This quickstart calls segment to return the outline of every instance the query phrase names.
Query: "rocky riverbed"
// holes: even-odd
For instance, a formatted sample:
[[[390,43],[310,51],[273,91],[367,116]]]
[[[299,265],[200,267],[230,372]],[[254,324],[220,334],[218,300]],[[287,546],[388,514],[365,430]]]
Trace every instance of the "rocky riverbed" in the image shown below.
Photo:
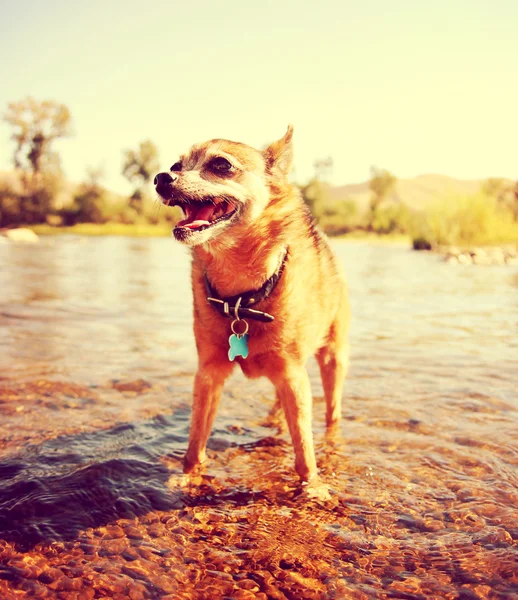
[[[349,282],[353,312],[351,337],[352,361],[343,396],[343,418],[334,438],[325,434],[322,390],[315,362],[308,364],[314,399],[314,430],[318,463],[323,481],[331,487],[329,502],[308,501],[293,475],[293,452],[284,424],[266,420],[275,395],[267,382],[235,376],[226,385],[209,446],[209,462],[200,476],[184,482],[180,462],[186,446],[196,353],[193,338],[188,255],[170,239],[61,236],[41,239],[38,245],[6,242],[0,249],[0,599],[123,600],[313,599],[510,600],[518,594],[518,444],[518,403],[516,388],[518,265],[495,268],[453,268],[431,253],[410,252],[409,248],[334,242],[334,247]]]
[[[445,261],[450,264],[464,264],[487,265],[518,265],[518,254],[517,247],[512,245],[504,245],[506,246],[486,247],[460,248],[455,246],[439,247],[438,250],[444,257]]]

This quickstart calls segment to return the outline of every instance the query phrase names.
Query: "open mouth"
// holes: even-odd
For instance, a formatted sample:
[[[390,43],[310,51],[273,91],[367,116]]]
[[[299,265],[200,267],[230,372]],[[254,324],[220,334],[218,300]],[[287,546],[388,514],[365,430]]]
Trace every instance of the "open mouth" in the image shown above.
[[[237,207],[229,200],[217,197],[208,200],[191,202],[178,201],[169,204],[180,206],[186,218],[177,223],[175,229],[181,228],[193,231],[202,231],[232,217],[237,211]]]

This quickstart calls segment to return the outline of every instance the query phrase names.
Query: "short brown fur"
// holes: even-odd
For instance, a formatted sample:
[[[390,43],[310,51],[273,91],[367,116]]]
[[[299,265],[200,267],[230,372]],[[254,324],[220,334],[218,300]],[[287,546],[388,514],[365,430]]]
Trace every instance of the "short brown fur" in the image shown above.
[[[266,376],[275,385],[277,400],[285,414],[295,451],[295,468],[303,482],[312,479],[317,473],[311,426],[312,400],[309,380],[305,365],[310,355],[315,355],[320,368],[326,401],[326,421],[329,428],[335,426],[340,418],[342,391],[348,363],[348,332],[350,316],[347,292],[341,270],[324,236],[317,228],[296,187],[290,184],[287,178],[291,165],[291,127],[286,135],[262,152],[238,143],[216,140],[197,146],[183,158],[183,163],[202,174],[179,173],[179,180],[172,182],[172,198],[182,194],[182,186],[189,191],[191,200],[195,185],[187,179],[196,177],[200,200],[206,194],[204,170],[203,157],[221,151],[236,158],[239,166],[231,173],[233,189],[239,189],[240,215],[219,232],[200,243],[192,242],[192,284],[194,303],[194,328],[199,364],[195,378],[192,417],[188,448],[184,462],[184,472],[189,472],[205,461],[207,443],[224,383],[236,364],[228,359],[228,342],[231,322],[218,313],[206,300],[205,275],[223,298],[259,288],[272,275],[284,250],[288,252],[282,274],[273,294],[254,308],[274,315],[274,322],[265,323],[249,320],[249,357],[235,359],[248,378]],[[264,198],[262,210],[250,217],[258,198]]]

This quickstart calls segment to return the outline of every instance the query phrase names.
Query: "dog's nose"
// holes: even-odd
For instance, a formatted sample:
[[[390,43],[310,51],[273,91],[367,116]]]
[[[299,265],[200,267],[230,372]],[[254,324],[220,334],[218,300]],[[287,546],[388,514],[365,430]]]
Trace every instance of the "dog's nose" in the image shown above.
[[[173,178],[170,174],[166,172],[162,172],[162,173],[157,174],[154,179],[154,184],[155,186],[160,185],[166,185],[172,183],[176,180],[176,177]]]

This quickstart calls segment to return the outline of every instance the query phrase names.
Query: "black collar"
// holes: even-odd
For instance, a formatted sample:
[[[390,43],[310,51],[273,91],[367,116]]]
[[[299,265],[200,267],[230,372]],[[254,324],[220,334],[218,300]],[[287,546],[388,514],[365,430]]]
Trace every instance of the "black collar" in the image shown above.
[[[217,291],[210,282],[206,273],[204,277],[207,294],[207,300],[218,312],[224,316],[235,318],[235,308],[240,298],[241,299],[238,310],[240,317],[245,317],[264,322],[270,322],[274,320],[274,316],[268,313],[250,308],[267,299],[273,292],[281,276],[285,266],[288,255],[288,249],[286,248],[280,258],[278,267],[272,276],[264,282],[262,286],[257,290],[248,291],[231,297],[224,298],[220,298]]]

